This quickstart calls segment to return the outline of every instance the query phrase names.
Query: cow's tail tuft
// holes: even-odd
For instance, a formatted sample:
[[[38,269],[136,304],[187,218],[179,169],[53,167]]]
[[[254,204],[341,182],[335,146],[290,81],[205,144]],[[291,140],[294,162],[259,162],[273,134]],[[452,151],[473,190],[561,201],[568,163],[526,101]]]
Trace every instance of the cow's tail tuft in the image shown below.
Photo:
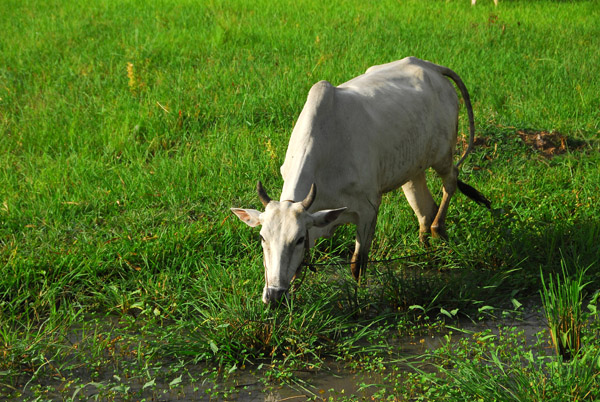
[[[471,186],[465,183],[460,180],[457,180],[458,189],[465,195],[474,201],[486,207],[491,210],[491,202],[482,194],[477,190]]]

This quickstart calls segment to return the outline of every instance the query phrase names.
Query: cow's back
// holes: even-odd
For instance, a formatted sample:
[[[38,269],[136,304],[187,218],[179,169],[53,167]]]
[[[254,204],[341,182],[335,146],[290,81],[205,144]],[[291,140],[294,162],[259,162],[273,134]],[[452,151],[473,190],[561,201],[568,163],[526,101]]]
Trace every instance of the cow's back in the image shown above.
[[[458,113],[458,98],[453,86],[442,74],[435,70],[436,65],[411,57],[390,63],[369,68],[366,73],[341,85],[337,89],[336,113],[344,117],[339,120],[338,130],[342,132],[351,132],[355,142],[352,148],[358,154],[351,157],[355,160],[368,149],[368,158],[363,162],[371,168],[363,171],[365,176],[364,181],[376,182],[379,191],[383,193],[399,187],[419,172],[430,166],[454,148]]]
[[[420,171],[424,170],[454,146],[458,107],[458,99],[452,84],[428,63],[415,58],[407,58],[394,62],[369,68],[366,73],[336,87],[324,81],[315,84],[311,89],[306,103],[293,131],[281,172],[285,182],[280,198],[295,200],[305,196],[313,180],[319,187],[318,208],[348,206],[354,197],[377,197],[382,193],[399,187]]]
[[[434,93],[446,100],[457,99],[456,94],[450,82],[435,69],[436,65],[413,57],[408,57],[401,60],[371,67],[363,74],[348,81],[338,86],[338,88],[347,89],[362,97],[374,99],[382,97],[391,97],[397,100],[402,99],[413,101],[412,97],[419,97],[419,94],[429,96]]]

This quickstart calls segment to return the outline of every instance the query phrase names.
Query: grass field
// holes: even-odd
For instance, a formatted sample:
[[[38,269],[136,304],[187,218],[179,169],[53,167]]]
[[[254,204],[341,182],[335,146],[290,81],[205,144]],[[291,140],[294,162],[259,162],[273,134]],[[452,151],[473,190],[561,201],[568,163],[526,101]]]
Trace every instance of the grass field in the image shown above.
[[[0,8],[0,397],[23,399],[158,399],[161,392],[251,369],[268,384],[293,382],[294,369],[322,369],[325,359],[336,359],[361,370],[383,370],[367,363],[394,353],[383,340],[443,327],[449,316],[478,318],[539,301],[540,277],[566,269],[573,274],[586,267],[587,294],[591,296],[600,284],[600,44],[600,8],[597,1],[500,1],[499,7],[482,0],[473,8],[468,1],[264,1],[26,1],[4,0]],[[290,132],[312,84],[324,78],[336,85],[364,72],[365,68],[411,55],[445,65],[457,72],[470,89],[479,143],[462,168],[461,177],[492,200],[493,214],[459,195],[453,199],[448,218],[449,242],[435,244],[427,256],[418,241],[418,224],[400,191],[384,196],[371,255],[373,259],[414,256],[394,264],[373,264],[360,288],[351,280],[348,268],[335,265],[350,258],[353,227],[344,228],[312,250],[312,261],[332,264],[307,277],[288,310],[265,310],[260,299],[263,280],[259,235],[232,216],[229,207],[260,207],[254,184],[260,179],[275,199],[282,183],[279,173]],[[488,394],[458,395],[446,385],[416,374],[410,379],[415,395],[402,395],[404,387],[385,384],[377,388],[381,398],[444,400]],[[549,372],[567,381],[581,374],[577,359],[571,365],[531,366],[541,385]],[[587,395],[558,390],[556,400],[579,400],[600,394],[596,370]],[[476,370],[465,366],[470,357],[444,350],[437,359],[454,359],[460,370]],[[584,356],[597,362],[598,338],[589,334]],[[467,346],[490,354],[493,347],[484,341]],[[206,394],[224,398],[232,389],[208,389]],[[461,112],[461,134],[466,132],[466,115]],[[431,188],[439,194],[440,182],[432,177]]]

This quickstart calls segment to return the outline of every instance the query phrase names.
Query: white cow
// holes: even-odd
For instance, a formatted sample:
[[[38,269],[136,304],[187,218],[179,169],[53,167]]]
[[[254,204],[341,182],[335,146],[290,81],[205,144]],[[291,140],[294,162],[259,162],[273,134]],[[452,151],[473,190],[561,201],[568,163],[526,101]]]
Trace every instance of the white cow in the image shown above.
[[[489,206],[489,202],[473,188],[457,180],[458,167],[472,147],[474,136],[474,123],[469,94],[462,80],[450,69],[412,57],[390,63],[372,67],[364,74],[336,87],[325,81],[318,82],[312,88],[292,133],[281,172],[284,180],[280,201],[272,201],[259,182],[257,188],[259,197],[265,208],[264,212],[251,209],[231,208],[239,218],[251,227],[262,225],[260,233],[264,253],[265,283],[262,300],[266,303],[280,300],[287,293],[293,279],[299,271],[306,249],[313,246],[317,238],[331,235],[337,226],[347,223],[356,224],[356,242],[351,264],[352,274],[358,279],[365,267],[376,224],[377,216],[383,193],[402,187],[408,201],[418,218],[421,240],[426,242],[426,234],[446,238],[445,221],[450,199],[457,187],[470,197]],[[451,78],[460,90],[468,112],[470,127],[469,146],[455,167],[453,163],[457,134],[459,101],[453,86],[445,77]],[[439,209],[427,187],[425,172],[431,166],[443,180],[443,196]]]
[[[471,0],[472,5],[476,5],[477,0]],[[498,4],[498,0],[493,0],[496,7]]]

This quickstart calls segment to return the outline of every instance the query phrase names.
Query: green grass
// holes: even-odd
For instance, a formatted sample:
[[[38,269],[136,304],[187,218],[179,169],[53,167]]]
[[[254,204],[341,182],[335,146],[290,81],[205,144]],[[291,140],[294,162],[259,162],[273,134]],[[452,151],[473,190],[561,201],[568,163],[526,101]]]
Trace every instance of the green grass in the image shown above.
[[[589,266],[586,279],[593,293],[599,279],[600,92],[600,11],[597,2],[504,1],[496,8],[484,1],[472,8],[468,1],[341,2],[244,1],[74,2],[4,1],[0,6],[0,299],[0,394],[72,398],[77,387],[93,382],[101,398],[147,396],[152,387],[125,390],[130,377],[144,385],[155,379],[168,385],[181,374],[174,368],[197,363],[209,363],[208,375],[218,376],[242,365],[285,368],[320,367],[326,357],[350,360],[364,347],[366,356],[382,350],[364,346],[381,327],[397,335],[413,332],[451,311],[470,317],[526,299],[541,288],[539,269],[546,275],[561,271],[561,260],[569,266]],[[478,136],[486,139],[465,162],[461,176],[493,201],[493,215],[458,194],[453,200],[448,219],[449,243],[436,245],[430,254],[391,265],[373,264],[365,285],[356,288],[346,268],[334,265],[309,275],[295,296],[293,310],[266,311],[260,300],[263,276],[258,235],[232,217],[229,207],[260,207],[253,187],[259,178],[275,198],[282,183],[279,173],[289,135],[311,85],[324,78],[337,85],[363,72],[367,67],[412,55],[451,67],[464,79],[473,100]],[[371,257],[379,259],[421,253],[415,218],[400,192],[385,195]],[[558,131],[579,148],[547,160],[520,140],[518,129]],[[315,262],[334,262],[348,259],[353,243],[350,226],[311,252]],[[461,133],[466,132],[466,115],[461,115]],[[441,184],[432,177],[431,189],[439,190]]]

